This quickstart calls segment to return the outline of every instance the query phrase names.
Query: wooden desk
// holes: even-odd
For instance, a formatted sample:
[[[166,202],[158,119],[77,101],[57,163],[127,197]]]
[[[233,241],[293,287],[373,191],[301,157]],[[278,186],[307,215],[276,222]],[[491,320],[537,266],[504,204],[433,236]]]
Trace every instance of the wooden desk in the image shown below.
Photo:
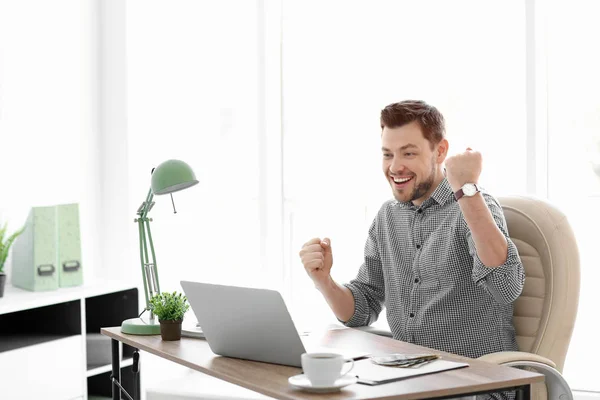
[[[509,388],[517,389],[522,398],[530,400],[530,384],[544,381],[543,375],[514,368],[499,366],[489,363],[433,350],[354,329],[343,328],[311,333],[314,337],[319,338],[322,345],[363,350],[373,353],[401,353],[410,354],[428,352],[439,354],[449,360],[468,362],[470,367],[422,376],[376,386],[358,384],[347,386],[339,392],[330,394],[312,394],[293,389],[288,383],[288,378],[302,372],[299,368],[224,357],[216,355],[211,351],[206,341],[202,339],[183,338],[179,341],[170,342],[162,341],[160,336],[139,336],[122,334],[119,327],[101,329],[101,333],[113,339],[113,349],[118,347],[118,341],[201,372],[274,398],[288,400],[319,399],[395,399],[399,400],[406,399],[456,397],[494,391]],[[113,363],[113,368],[118,372],[118,358]],[[113,399],[120,399],[114,395],[116,386],[113,385]]]

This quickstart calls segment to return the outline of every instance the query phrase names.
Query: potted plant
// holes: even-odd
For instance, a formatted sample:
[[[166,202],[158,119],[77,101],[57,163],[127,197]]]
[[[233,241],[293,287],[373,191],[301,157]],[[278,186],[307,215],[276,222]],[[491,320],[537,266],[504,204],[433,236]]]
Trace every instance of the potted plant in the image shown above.
[[[4,289],[6,281],[6,275],[4,272],[4,265],[8,256],[11,247],[14,241],[23,231],[24,227],[17,231],[12,234],[5,239],[5,235],[7,234],[7,223],[3,223],[5,224],[0,228],[0,298],[2,298],[4,293]]]
[[[151,310],[159,319],[161,335],[162,339],[166,341],[181,340],[182,322],[185,314],[189,307],[186,297],[175,291],[171,293],[166,292],[160,293],[152,297],[150,301],[150,306]]]

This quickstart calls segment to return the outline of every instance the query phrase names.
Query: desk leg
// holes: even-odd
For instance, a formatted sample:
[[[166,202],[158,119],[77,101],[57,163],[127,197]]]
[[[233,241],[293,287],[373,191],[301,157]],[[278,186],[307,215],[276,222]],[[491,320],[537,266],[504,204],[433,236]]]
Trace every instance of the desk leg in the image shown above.
[[[141,399],[140,384],[140,375],[139,370],[140,372],[139,361],[139,350],[135,348],[133,355],[133,363],[132,367],[134,384],[133,382],[134,397],[133,395],[134,400],[137,400]]]
[[[111,340],[112,350],[112,374],[111,378],[112,384],[112,400],[120,400],[120,390],[119,385],[121,378],[120,372],[119,341],[114,339]]]
[[[524,385],[516,389],[516,400],[531,400],[531,385]]]

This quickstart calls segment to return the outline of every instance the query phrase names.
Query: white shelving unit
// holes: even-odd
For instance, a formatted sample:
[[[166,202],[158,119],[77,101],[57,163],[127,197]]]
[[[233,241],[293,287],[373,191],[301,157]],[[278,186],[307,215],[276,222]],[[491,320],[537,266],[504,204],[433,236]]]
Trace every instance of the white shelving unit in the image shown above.
[[[5,289],[4,297],[0,299],[0,374],[3,382],[0,389],[0,397],[8,399],[28,399],[39,398],[60,400],[87,399],[88,395],[110,397],[111,384],[109,378],[112,369],[111,365],[87,365],[87,333],[99,333],[101,327],[118,326],[125,319],[135,317],[139,314],[139,297],[136,285],[110,281],[97,281],[77,287],[44,292],[31,292],[8,285]],[[121,350],[123,383],[127,385],[125,372],[132,367],[132,349],[127,346]]]
[[[0,298],[0,315],[35,308],[78,300],[135,288],[135,285],[127,284],[121,282],[111,281],[95,281],[95,282],[72,288],[62,288],[50,291],[35,292],[24,290],[8,284],[5,288],[4,298]]]

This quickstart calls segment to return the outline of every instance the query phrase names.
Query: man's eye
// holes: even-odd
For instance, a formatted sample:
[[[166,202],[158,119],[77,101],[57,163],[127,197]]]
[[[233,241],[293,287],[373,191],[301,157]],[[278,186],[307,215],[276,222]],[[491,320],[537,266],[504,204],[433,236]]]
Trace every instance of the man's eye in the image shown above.
[[[408,152],[404,154],[406,155],[404,156],[413,156],[417,153]]]
[[[383,156],[385,158],[390,158],[392,155],[389,153],[384,153]]]

